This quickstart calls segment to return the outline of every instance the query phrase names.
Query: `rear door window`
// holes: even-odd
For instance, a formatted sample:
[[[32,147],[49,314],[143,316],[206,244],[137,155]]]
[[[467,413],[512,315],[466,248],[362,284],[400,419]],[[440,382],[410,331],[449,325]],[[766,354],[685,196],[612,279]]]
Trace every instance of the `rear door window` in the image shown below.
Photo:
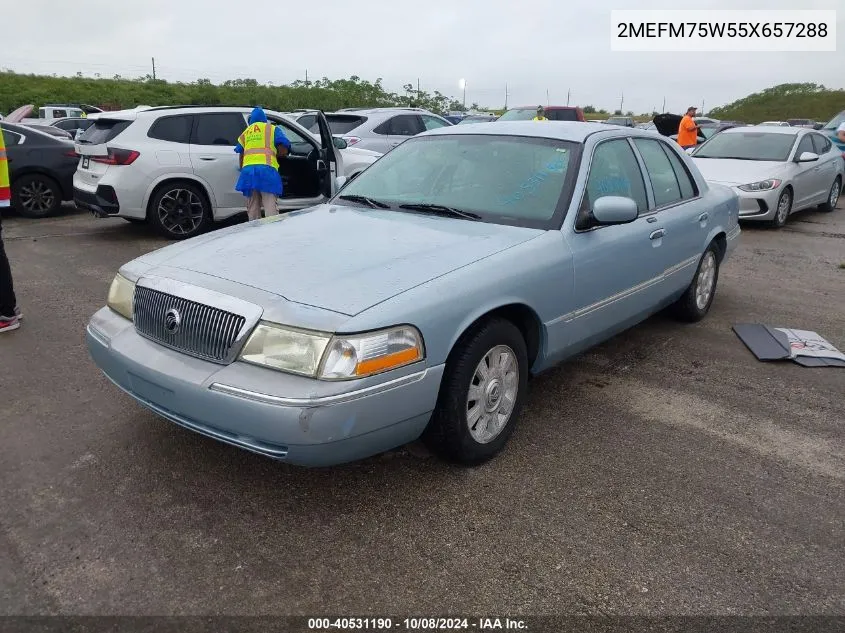
[[[349,115],[326,115],[326,119],[333,135],[343,135],[351,132],[367,121],[367,117],[363,116]],[[320,132],[315,118],[314,123],[308,129],[313,132]]]
[[[127,128],[131,125],[132,121],[116,119],[101,119],[96,120],[79,138],[79,143],[96,145],[107,143],[113,140]]]
[[[227,113],[209,113],[196,115],[195,128],[191,142],[196,145],[224,145],[235,146],[239,137],[246,128],[246,120],[241,113],[231,112]]]
[[[546,117],[551,120],[566,121],[577,121],[576,111],[573,109],[553,109],[546,112]]]
[[[651,180],[655,201],[655,206],[659,208],[680,201],[682,197],[681,189],[675,172],[666,154],[661,148],[659,141],[636,139],[634,142],[642,157]]]
[[[190,140],[190,136],[193,120],[193,115],[177,115],[163,117],[157,120],[150,129],[147,135],[151,138],[170,142],[187,144]]]
[[[389,134],[396,136],[414,136],[424,131],[425,128],[420,117],[414,114],[402,114],[393,117],[389,122]]]
[[[668,147],[666,143],[655,141],[659,144],[667,156],[671,164],[680,187],[682,198],[686,200],[697,196],[697,189],[691,176],[682,161],[674,151]]]
[[[429,115],[420,115],[426,130],[431,130],[436,129],[442,127],[448,126],[448,123],[436,117]]]

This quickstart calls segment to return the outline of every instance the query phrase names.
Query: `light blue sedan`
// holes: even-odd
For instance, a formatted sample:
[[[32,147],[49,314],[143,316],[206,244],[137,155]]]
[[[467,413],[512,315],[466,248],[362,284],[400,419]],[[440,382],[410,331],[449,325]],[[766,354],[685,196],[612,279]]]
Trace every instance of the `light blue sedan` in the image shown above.
[[[671,306],[680,318],[696,322],[711,310],[720,266],[739,241],[738,198],[729,188],[707,184],[689,158],[676,145],[646,131],[599,124],[527,121],[454,126],[415,136],[381,158],[324,205],[229,228],[157,250],[123,265],[110,287],[107,305],[93,316],[86,330],[90,354],[109,379],[143,405],[183,427],[260,454],[301,465],[333,465],[376,454],[422,437],[439,455],[461,464],[479,464],[499,453],[513,432],[525,398],[528,378]]]

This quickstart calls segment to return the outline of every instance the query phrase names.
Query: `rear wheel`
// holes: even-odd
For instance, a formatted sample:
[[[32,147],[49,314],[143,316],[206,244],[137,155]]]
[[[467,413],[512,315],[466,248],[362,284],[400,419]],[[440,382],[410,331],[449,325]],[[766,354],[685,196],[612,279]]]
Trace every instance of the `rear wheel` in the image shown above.
[[[57,182],[48,176],[41,174],[28,174],[16,179],[12,186],[13,205],[21,216],[32,218],[42,218],[52,215],[60,208],[62,199],[61,192]]]
[[[792,195],[792,190],[788,187],[784,189],[779,198],[775,214],[771,221],[771,225],[775,228],[780,228],[784,226],[790,214],[793,200]]]
[[[158,190],[151,201],[148,216],[149,220],[158,231],[170,239],[182,240],[201,234],[210,228],[211,222],[211,209],[204,193],[197,185],[185,182],[175,182],[166,184]]]
[[[702,319],[709,311],[714,299],[718,279],[720,254],[718,248],[715,243],[711,243],[703,254],[694,278],[691,284],[674,306],[675,315],[680,319],[689,322],[696,322]]]
[[[837,176],[829,191],[828,199],[820,207],[821,211],[829,212],[833,211],[837,206],[842,189],[842,183],[841,178]]]
[[[514,430],[527,389],[528,363],[526,344],[520,330],[508,320],[492,319],[475,328],[461,338],[449,358],[432,418],[422,438],[434,452],[451,461],[465,465],[477,465],[490,459],[502,450]]]

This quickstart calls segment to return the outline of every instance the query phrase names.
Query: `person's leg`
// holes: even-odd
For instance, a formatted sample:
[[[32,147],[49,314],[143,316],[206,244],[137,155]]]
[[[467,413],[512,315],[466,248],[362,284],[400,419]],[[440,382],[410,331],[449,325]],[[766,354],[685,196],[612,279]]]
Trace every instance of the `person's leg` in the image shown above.
[[[19,328],[19,320],[16,314],[16,302],[10,265],[5,250],[2,238],[2,225],[0,225],[0,332]]]
[[[265,217],[276,215],[278,215],[277,196],[271,193],[262,192],[261,194]]]
[[[253,190],[247,202],[247,212],[249,220],[261,219],[261,194],[257,191]]]

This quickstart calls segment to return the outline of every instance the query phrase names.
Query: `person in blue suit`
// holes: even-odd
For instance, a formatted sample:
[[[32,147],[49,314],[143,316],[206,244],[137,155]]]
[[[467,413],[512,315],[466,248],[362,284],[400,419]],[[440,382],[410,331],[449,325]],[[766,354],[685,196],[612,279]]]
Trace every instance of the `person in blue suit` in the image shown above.
[[[287,155],[292,145],[280,127],[269,123],[263,108],[255,107],[250,115],[248,126],[240,136],[234,149],[239,155],[239,164],[240,174],[235,188],[247,198],[247,213],[250,221],[261,218],[261,210],[263,205],[265,216],[277,215],[276,197],[283,194],[283,186],[279,168],[279,158]]]

